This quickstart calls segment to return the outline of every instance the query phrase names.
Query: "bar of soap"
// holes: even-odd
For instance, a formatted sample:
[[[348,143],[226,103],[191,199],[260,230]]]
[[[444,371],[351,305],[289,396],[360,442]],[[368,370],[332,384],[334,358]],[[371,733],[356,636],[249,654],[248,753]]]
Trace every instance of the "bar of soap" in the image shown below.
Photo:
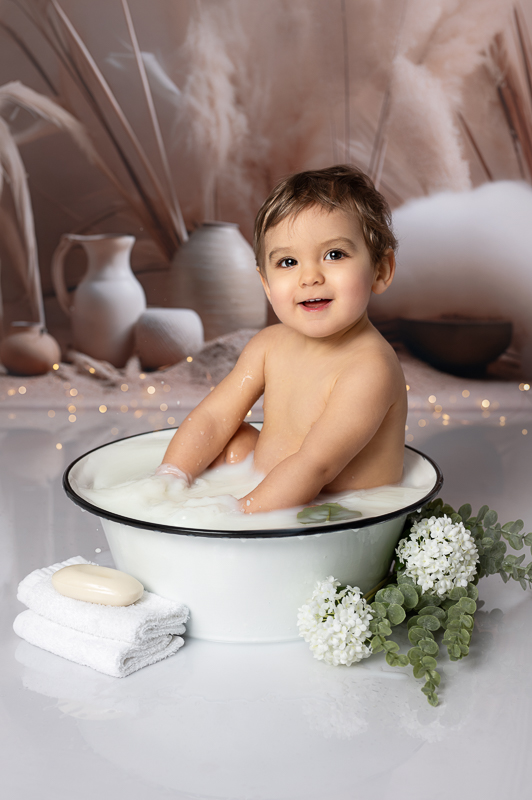
[[[84,564],[75,564],[63,568],[55,572],[52,576],[52,583],[55,589],[61,594],[68,597],[98,604],[114,606],[127,606],[137,601],[142,596],[144,589],[143,585],[134,577],[118,570],[96,565]]]

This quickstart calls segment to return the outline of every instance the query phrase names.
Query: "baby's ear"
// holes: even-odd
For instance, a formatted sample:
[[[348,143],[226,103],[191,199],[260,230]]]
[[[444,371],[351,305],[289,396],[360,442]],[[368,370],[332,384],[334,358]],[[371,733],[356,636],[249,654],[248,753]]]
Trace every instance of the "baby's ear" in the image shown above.
[[[260,279],[268,300],[271,303],[270,289],[267,280],[263,274],[262,273],[259,267],[256,267],[258,274],[259,272]]]
[[[394,251],[389,248],[379,263],[376,265],[374,279],[372,286],[372,292],[376,294],[383,294],[392,282],[395,272],[395,268],[396,264]]]

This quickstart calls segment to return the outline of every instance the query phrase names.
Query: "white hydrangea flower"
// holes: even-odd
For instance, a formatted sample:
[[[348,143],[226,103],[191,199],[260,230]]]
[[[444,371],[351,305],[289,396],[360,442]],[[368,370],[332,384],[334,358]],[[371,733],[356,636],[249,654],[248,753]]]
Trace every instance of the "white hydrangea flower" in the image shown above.
[[[348,586],[339,591],[340,582],[331,576],[324,581],[318,583],[311,599],[298,610],[298,625],[300,634],[310,646],[316,658],[334,666],[342,664],[349,666],[372,654],[371,646],[363,643],[372,636],[369,627],[372,616],[369,606],[358,588]]]
[[[469,581],[477,573],[478,552],[473,538],[462,522],[454,523],[448,516],[432,517],[413,524],[409,538],[401,540],[395,553],[405,566],[405,574],[415,580],[422,588],[424,592],[431,592],[440,596],[445,596],[455,587],[466,587]]]

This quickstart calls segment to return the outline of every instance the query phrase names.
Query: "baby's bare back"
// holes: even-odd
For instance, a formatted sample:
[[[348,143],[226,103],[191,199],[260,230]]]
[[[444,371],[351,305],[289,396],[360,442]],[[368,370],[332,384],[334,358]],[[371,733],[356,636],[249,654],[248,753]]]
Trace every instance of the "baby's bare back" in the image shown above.
[[[359,422],[359,429],[370,431],[367,440],[346,465],[342,462],[339,473],[323,487],[324,491],[336,492],[348,489],[361,489],[398,482],[403,474],[404,436],[407,406],[404,376],[394,350],[369,323],[367,329],[354,341],[349,340],[325,349],[320,341],[318,346],[282,325],[275,326],[265,358],[264,424],[255,448],[255,467],[265,475],[290,455],[297,453],[314,425],[323,417],[335,389],[333,427],[346,428],[346,437],[352,432],[353,414]],[[375,387],[373,379],[368,382],[368,370],[378,378],[384,414],[375,424]]]

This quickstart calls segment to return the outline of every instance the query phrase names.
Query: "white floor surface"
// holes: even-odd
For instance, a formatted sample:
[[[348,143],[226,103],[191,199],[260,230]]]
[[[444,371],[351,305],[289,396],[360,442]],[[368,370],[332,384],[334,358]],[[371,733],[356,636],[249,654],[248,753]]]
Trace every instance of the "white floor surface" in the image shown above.
[[[51,417],[45,409],[10,409],[0,412],[1,643],[0,648],[0,782],[3,797],[18,800],[85,800],[189,798],[236,800],[385,800],[459,797],[484,799],[527,796],[532,710],[532,593],[493,577],[480,582],[481,600],[470,657],[455,664],[442,657],[441,705],[430,708],[410,672],[388,667],[380,654],[350,668],[331,668],[313,659],[304,642],[274,645],[222,645],[189,639],[175,656],[123,679],[113,679],[40,650],[15,637],[11,622],[22,607],[16,599],[16,585],[29,571],[77,555],[112,565],[99,521],[72,504],[63,493],[60,476],[75,457],[107,440],[151,429],[148,417],[88,410],[69,423],[66,410]],[[505,404],[503,391],[496,411],[483,416],[481,404],[458,404],[456,413],[434,412],[431,403],[412,400],[408,426],[409,443],[434,458],[443,470],[446,484],[441,496],[456,507],[467,500],[475,511],[485,502],[497,511],[502,522],[521,517],[532,531],[531,451],[532,447],[532,398],[514,388],[520,403]]]

